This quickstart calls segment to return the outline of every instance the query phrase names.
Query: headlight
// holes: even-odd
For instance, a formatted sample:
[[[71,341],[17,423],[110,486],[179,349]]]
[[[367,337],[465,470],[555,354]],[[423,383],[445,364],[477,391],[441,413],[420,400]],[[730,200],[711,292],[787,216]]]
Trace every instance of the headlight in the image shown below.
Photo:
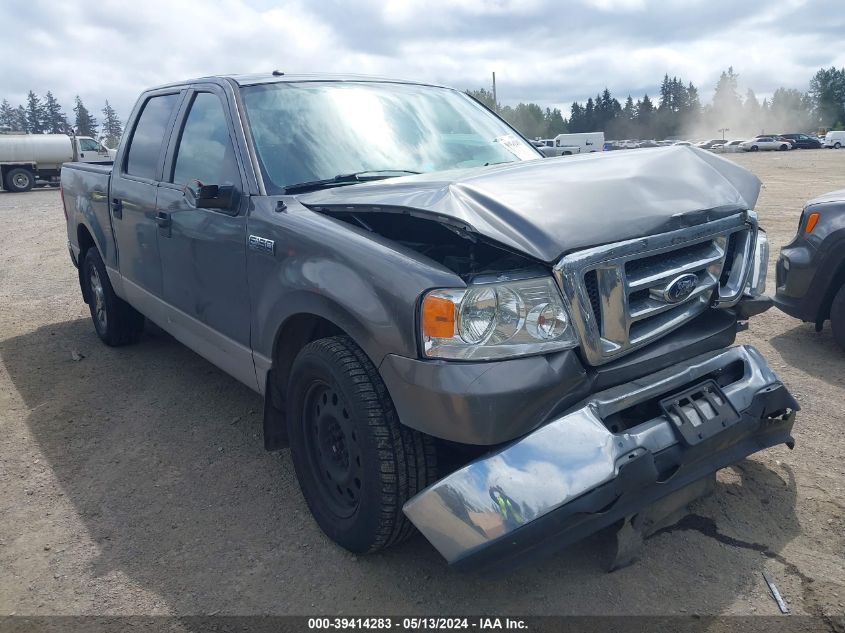
[[[754,252],[751,271],[746,289],[746,293],[755,297],[764,294],[766,286],[769,252],[769,247],[766,232],[759,228]]]
[[[439,289],[428,292],[422,300],[420,319],[425,356],[432,358],[482,360],[502,358],[549,352],[574,347],[577,341],[557,285],[551,277],[473,285],[463,289]]]

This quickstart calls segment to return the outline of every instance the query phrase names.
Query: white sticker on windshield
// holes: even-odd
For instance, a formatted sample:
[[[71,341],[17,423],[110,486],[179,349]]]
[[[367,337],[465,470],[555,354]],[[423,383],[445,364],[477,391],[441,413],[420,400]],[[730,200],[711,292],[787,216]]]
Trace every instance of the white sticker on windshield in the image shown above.
[[[512,134],[508,134],[493,139],[493,142],[499,143],[512,154],[522,160],[529,160],[538,158],[537,153]]]

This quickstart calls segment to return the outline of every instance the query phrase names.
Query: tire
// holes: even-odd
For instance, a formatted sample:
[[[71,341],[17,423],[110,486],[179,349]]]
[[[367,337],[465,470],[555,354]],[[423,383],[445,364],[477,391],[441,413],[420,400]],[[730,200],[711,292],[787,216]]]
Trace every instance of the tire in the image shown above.
[[[5,187],[7,191],[18,193],[27,192],[31,190],[35,183],[35,178],[30,170],[23,168],[13,168],[7,172],[5,179]]]
[[[835,142],[833,146],[834,149],[840,149],[842,146],[840,142]]]
[[[830,319],[834,339],[841,349],[845,351],[845,284],[838,291],[834,298],[831,306]]]
[[[754,152],[759,151],[759,147],[757,145],[753,145],[750,149],[750,151]]]
[[[786,151],[790,148],[785,144],[783,146],[782,144],[779,148],[780,151]]]
[[[121,346],[137,342],[142,334],[144,325],[144,317],[115,294],[100,255],[95,247],[87,250],[82,263],[81,277],[83,286],[83,292],[89,307],[96,332],[102,341],[110,346]]]
[[[433,438],[401,425],[388,392],[375,367],[361,349],[349,337],[337,336],[317,340],[304,347],[293,362],[286,400],[288,430],[292,459],[298,480],[309,509],[323,532],[340,546],[355,553],[375,552],[404,540],[414,533],[414,529],[401,510],[405,502],[436,479],[436,459]]]

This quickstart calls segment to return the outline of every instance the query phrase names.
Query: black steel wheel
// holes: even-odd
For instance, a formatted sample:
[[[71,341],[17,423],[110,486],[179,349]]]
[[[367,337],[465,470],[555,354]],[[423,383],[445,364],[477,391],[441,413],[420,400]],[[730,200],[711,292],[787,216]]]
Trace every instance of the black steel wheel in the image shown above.
[[[316,379],[307,390],[303,412],[303,422],[306,432],[304,437],[307,450],[307,459],[315,481],[319,482],[323,501],[330,507],[333,513],[340,517],[350,517],[358,507],[364,474],[362,466],[361,448],[358,443],[358,437],[349,411],[350,407],[336,387]]]
[[[318,525],[335,542],[353,552],[373,552],[404,540],[415,532],[402,511],[404,503],[436,479],[434,439],[400,424],[393,403],[377,370],[364,352],[349,337],[337,336],[318,340],[304,346],[292,365],[285,406],[291,456],[303,495]]]

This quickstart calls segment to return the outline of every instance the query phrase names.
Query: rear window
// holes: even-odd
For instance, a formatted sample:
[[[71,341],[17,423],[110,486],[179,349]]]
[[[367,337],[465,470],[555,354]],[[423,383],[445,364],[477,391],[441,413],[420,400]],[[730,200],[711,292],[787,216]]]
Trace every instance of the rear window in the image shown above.
[[[130,141],[126,163],[126,173],[140,178],[154,179],[160,153],[169,121],[178,100],[178,93],[151,97],[144,106]]]

